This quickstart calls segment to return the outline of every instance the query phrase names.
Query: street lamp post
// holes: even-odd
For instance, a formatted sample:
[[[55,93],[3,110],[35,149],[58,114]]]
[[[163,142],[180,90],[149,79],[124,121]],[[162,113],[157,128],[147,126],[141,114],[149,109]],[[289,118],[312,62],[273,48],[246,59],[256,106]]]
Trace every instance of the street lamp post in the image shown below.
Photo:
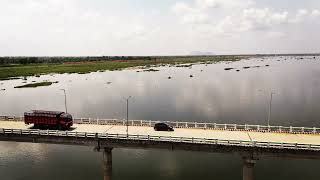
[[[128,96],[130,97],[126,98],[127,106],[127,117],[126,128],[127,138],[128,136],[128,123],[129,125],[128,121],[129,117],[128,117],[129,103],[129,99],[133,96]]]
[[[272,102],[273,96],[275,93],[271,91],[270,96],[269,106],[268,121],[268,128],[270,126],[270,122],[272,109]]]
[[[271,115],[272,111],[272,105],[273,95],[276,94],[275,92],[271,91],[270,94],[269,106],[268,113],[267,124],[269,128],[270,124],[271,116],[272,114]],[[264,91],[262,90],[257,90],[260,91]]]
[[[66,90],[64,89],[59,89],[62,90],[64,92],[65,100],[65,108],[67,114],[67,103]]]

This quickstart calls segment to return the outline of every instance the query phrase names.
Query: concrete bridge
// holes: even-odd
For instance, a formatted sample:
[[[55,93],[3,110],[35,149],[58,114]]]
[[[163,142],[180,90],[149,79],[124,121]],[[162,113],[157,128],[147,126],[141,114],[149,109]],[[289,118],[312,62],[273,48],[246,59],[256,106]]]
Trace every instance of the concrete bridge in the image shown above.
[[[132,120],[128,121],[129,129],[128,134],[126,130],[127,121],[123,120],[109,119],[93,119],[83,118],[74,120],[75,124],[70,131],[44,130],[33,129],[32,125],[25,125],[22,117],[16,117],[0,116],[0,141],[30,142],[35,143],[46,143],[72,145],[92,146],[96,150],[103,151],[103,163],[105,179],[110,179],[112,171],[112,148],[118,148],[159,149],[178,150],[221,153],[236,153],[243,157],[243,180],[253,180],[253,171],[254,165],[259,159],[267,157],[280,158],[315,159],[320,159],[320,128],[294,127],[272,126],[248,125],[182,122],[167,122],[176,128],[174,132],[161,132],[153,130],[153,126],[157,121]]]

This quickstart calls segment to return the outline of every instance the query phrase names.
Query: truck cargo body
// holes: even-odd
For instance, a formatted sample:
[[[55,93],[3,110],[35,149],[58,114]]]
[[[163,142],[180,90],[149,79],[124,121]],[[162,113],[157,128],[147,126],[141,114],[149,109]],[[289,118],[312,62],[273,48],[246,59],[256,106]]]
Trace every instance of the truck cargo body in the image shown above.
[[[45,128],[52,129],[50,128],[59,129],[69,129],[73,124],[73,120],[71,115],[67,113],[58,111],[48,111],[36,110],[32,110],[34,111],[26,112],[24,114],[24,118],[25,124],[34,124],[34,127],[37,128]]]

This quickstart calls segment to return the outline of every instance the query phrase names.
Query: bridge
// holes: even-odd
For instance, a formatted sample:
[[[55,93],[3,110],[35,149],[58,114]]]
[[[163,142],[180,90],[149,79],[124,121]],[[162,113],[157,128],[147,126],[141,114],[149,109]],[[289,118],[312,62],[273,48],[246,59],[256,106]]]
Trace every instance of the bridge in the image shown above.
[[[18,117],[0,116],[0,141],[7,141],[58,144],[73,145],[91,146],[98,151],[103,150],[103,163],[105,179],[110,179],[112,172],[112,148],[162,149],[192,151],[222,153],[236,153],[243,157],[243,180],[253,180],[253,171],[255,163],[260,159],[266,157],[277,158],[320,159],[320,128],[271,126],[251,125],[224,124],[208,123],[184,122],[166,122],[175,128],[175,132],[162,132],[153,130],[153,126],[157,121],[134,120],[100,119],[80,118],[74,119],[74,126],[69,131],[47,130],[34,129],[32,125],[25,125],[23,121],[23,117]]]

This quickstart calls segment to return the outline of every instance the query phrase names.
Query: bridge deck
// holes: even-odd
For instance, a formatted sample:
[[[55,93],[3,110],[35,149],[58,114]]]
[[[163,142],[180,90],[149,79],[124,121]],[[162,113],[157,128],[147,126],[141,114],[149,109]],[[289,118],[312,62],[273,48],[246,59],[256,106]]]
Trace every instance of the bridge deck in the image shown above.
[[[204,129],[192,129],[176,128],[174,132],[162,132],[154,131],[152,127],[138,126],[129,126],[129,134],[134,135],[166,136],[178,137],[193,138],[203,138],[212,139],[231,140],[250,141],[265,142],[290,143],[320,145],[320,134],[293,134],[283,133],[261,132],[239,131],[231,131]],[[103,125],[81,124],[74,124],[72,131],[77,132],[98,133],[121,134],[126,134],[126,126],[115,125]],[[0,128],[13,129],[28,129],[32,127],[32,125],[27,126],[22,122],[4,121],[0,121]]]

